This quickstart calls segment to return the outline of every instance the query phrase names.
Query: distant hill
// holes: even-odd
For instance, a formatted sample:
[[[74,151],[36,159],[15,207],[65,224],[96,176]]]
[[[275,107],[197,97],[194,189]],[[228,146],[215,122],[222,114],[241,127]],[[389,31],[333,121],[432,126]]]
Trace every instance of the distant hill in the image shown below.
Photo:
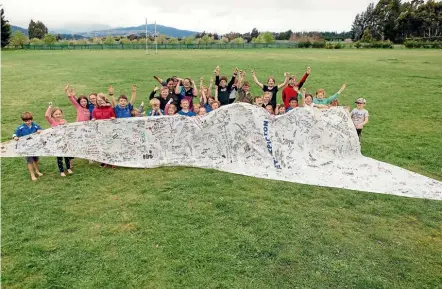
[[[145,33],[145,25],[142,25],[134,27],[126,27],[112,28],[107,30],[91,31],[92,32],[76,33],[87,37],[92,37],[109,36],[107,35],[116,36],[126,36],[132,34],[136,34]],[[199,33],[195,31],[182,30],[171,27],[161,25],[157,25],[157,33],[165,35],[171,37],[175,37],[179,38],[191,36]],[[155,30],[155,24],[148,24],[147,26],[148,34],[153,35]]]
[[[11,26],[11,30],[13,34],[15,31],[19,31],[21,32],[27,36],[28,36],[28,29],[24,29],[24,28],[12,25]]]
[[[76,36],[91,37],[101,37],[110,35],[113,36],[127,36],[132,34],[136,34],[145,33],[145,25],[141,25],[134,27],[127,27],[109,28],[111,29],[75,33]],[[171,27],[161,25],[157,25],[157,33],[165,35],[170,37],[174,37],[181,38],[195,35],[199,32],[178,29]],[[17,31],[23,32],[28,37],[28,30],[21,27],[16,26],[12,25],[12,32]],[[50,31],[50,33],[67,35],[72,33],[68,30],[64,30],[60,29],[55,31]],[[148,24],[147,26],[148,34],[153,35],[155,30],[155,24]]]

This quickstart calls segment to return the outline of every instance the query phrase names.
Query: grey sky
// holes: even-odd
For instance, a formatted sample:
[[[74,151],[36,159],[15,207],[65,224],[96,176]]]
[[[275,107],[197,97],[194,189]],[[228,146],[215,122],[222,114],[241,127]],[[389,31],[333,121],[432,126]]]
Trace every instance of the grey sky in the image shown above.
[[[233,0],[211,1],[194,0],[178,1],[171,0],[167,1],[115,0],[102,1],[92,0],[59,1],[49,0],[3,0],[3,6],[7,18],[11,24],[27,28],[30,19],[43,21],[49,29],[67,29],[77,32],[110,27],[133,26],[144,24],[146,16],[150,24],[156,20],[158,24],[195,31],[207,31],[221,33],[233,31],[244,33],[249,32],[255,27],[261,31],[285,31],[290,29],[294,31],[342,31],[349,30],[355,15],[366,8],[372,0],[340,0],[336,1],[328,0],[277,0],[273,1],[255,0]]]

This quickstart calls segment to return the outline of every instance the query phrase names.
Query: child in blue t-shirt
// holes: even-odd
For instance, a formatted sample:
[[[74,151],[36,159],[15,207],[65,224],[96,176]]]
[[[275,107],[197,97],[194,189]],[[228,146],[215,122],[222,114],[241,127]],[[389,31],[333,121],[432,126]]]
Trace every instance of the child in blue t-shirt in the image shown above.
[[[178,114],[186,116],[191,116],[189,117],[196,116],[195,112],[189,110],[189,101],[186,99],[182,99],[181,102],[181,108],[182,108],[178,113]]]
[[[35,133],[41,133],[42,129],[38,124],[33,123],[33,115],[29,112],[23,112],[21,117],[23,124],[18,127],[12,137],[17,141],[19,141],[19,138],[28,135]],[[44,175],[39,171],[38,162],[38,157],[34,156],[30,156],[25,158],[32,180],[36,181],[37,179],[35,175],[36,173],[40,177]],[[35,174],[34,172],[35,169]]]
[[[136,86],[135,83],[132,87],[132,94],[130,102],[128,104],[128,99],[126,95],[121,95],[118,99],[118,105],[116,102],[114,96],[114,91],[112,86],[109,87],[109,96],[110,96],[112,100],[112,104],[114,107],[114,111],[117,118],[127,118],[132,117],[131,112],[133,110],[133,106],[136,98]]]
[[[286,111],[287,112],[288,112],[296,108],[297,106],[298,108],[298,99],[295,97],[291,97],[289,101],[289,106]]]

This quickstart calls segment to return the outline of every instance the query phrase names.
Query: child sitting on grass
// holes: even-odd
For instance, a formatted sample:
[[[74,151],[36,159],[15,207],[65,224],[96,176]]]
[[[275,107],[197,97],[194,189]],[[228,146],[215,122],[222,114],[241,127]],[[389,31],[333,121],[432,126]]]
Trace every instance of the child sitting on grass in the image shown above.
[[[63,113],[61,109],[59,108],[54,108],[52,107],[52,103],[50,103],[46,111],[45,116],[46,119],[51,126],[51,127],[55,127],[61,125],[67,124],[67,122],[63,117]],[[63,164],[63,157],[57,157],[57,163],[59,170],[60,176],[65,177],[67,177],[66,176]],[[64,157],[64,159],[66,166],[66,170],[69,174],[73,174],[72,170],[71,169],[71,159],[68,157]]]
[[[134,117],[142,117],[146,116],[143,114],[145,113],[144,110],[144,102],[141,102],[141,103],[138,109],[136,108],[134,108],[131,112],[131,116]]]
[[[254,98],[254,104],[260,107],[263,107],[263,97],[261,96],[257,96],[255,97]]]
[[[175,115],[177,111],[177,106],[174,104],[172,99],[170,99],[166,105],[165,109],[166,115],[171,116]]]
[[[274,105],[271,102],[272,96],[272,92],[267,91],[265,92],[264,93],[264,94],[262,98],[263,100],[262,107],[267,108],[265,107],[269,104],[271,104]]]
[[[213,101],[211,105],[211,111],[218,109],[221,105],[222,104],[218,101]]]
[[[285,113],[286,113],[286,109],[284,105],[285,104],[277,104],[275,110],[275,115],[281,115]]]
[[[160,101],[156,98],[154,98],[150,100],[151,109],[147,112],[147,116],[162,116],[164,115],[164,111],[160,108]]]
[[[31,112],[23,112],[21,116],[23,123],[19,126],[18,126],[13,135],[13,140],[19,141],[19,138],[25,136],[35,133],[41,133],[42,129],[39,125],[33,122],[33,117]],[[43,176],[39,169],[38,164],[39,158],[35,156],[30,156],[25,158],[27,165],[32,181],[37,181],[36,173],[39,177]],[[34,172],[35,169],[35,174]]]
[[[297,97],[293,97],[291,98],[290,98],[289,102],[289,106],[286,111],[288,112],[296,108],[297,106],[298,108],[298,102]]]
[[[196,116],[195,112],[189,110],[189,100],[184,98],[184,99],[181,100],[181,107],[182,109],[177,113],[184,116],[190,116],[188,117],[195,116]]]
[[[274,115],[274,112],[273,107],[271,103],[270,103],[266,105],[265,108],[271,115]]]
[[[361,135],[363,127],[368,123],[369,115],[368,111],[364,108],[367,101],[363,98],[358,98],[355,103],[356,103],[357,107],[351,111],[351,118],[355,126],[359,139],[361,138]]]
[[[207,112],[205,107],[203,106],[202,105],[199,109],[198,114],[198,116],[202,116],[207,115]]]

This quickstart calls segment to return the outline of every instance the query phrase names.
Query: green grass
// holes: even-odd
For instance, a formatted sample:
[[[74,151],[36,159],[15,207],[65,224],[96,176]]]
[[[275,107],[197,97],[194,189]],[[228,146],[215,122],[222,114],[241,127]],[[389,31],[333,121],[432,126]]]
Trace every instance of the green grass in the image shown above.
[[[8,288],[442,288],[442,202],[311,186],[250,178],[211,170],[185,168],[129,169],[104,170],[83,160],[75,159],[74,175],[64,179],[58,178],[55,158],[43,158],[40,165],[45,176],[35,183],[31,182],[23,159],[2,159],[2,287]],[[347,88],[340,99],[341,103],[351,105],[358,96],[367,98],[370,121],[363,133],[362,150],[364,155],[442,180],[442,96],[442,52],[422,50],[297,50],[160,51],[160,55],[145,55],[143,51],[11,51],[2,53],[2,141],[7,141],[20,121],[20,113],[25,110],[33,111],[36,122],[48,127],[43,116],[47,103],[51,101],[63,108],[67,119],[74,122],[75,112],[63,94],[63,87],[69,82],[80,93],[105,92],[108,85],[114,85],[116,93],[129,93],[132,82],[138,84],[138,102],[145,100],[154,85],[153,74],[163,77],[174,75],[209,78],[215,66],[221,65],[222,72],[230,75],[235,66],[248,70],[255,69],[261,82],[272,74],[281,82],[286,70],[301,77],[307,65],[312,65],[312,74],[305,86],[312,91],[323,86],[329,95],[337,91],[342,83],[347,83]]]

